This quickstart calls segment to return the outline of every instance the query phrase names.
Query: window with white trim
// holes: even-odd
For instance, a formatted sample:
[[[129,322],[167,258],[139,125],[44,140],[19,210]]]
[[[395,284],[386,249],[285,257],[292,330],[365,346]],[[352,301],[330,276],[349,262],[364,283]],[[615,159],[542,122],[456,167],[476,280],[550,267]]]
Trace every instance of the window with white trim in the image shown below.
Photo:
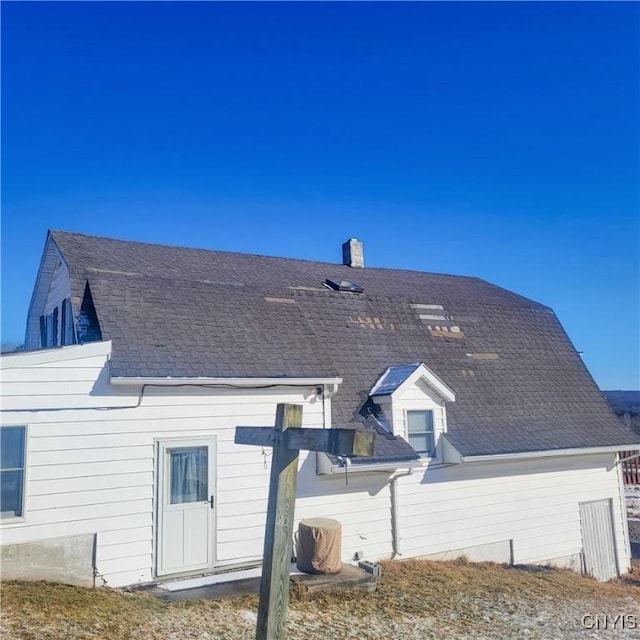
[[[409,443],[417,452],[422,453],[428,456],[433,456],[435,452],[434,421],[433,410],[409,410],[406,412],[407,426],[407,438]]]
[[[25,452],[26,428],[22,426],[13,426],[9,427],[0,427],[0,520],[23,517],[25,464]]]

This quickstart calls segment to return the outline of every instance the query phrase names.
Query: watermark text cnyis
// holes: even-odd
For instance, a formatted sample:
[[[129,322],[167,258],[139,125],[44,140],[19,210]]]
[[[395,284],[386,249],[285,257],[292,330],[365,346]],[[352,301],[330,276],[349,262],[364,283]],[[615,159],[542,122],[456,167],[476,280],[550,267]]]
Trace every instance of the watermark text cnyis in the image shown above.
[[[617,614],[599,613],[593,614],[585,614],[581,619],[581,624],[584,629],[591,630],[634,630],[640,628],[640,616],[633,614],[627,614],[621,613]]]

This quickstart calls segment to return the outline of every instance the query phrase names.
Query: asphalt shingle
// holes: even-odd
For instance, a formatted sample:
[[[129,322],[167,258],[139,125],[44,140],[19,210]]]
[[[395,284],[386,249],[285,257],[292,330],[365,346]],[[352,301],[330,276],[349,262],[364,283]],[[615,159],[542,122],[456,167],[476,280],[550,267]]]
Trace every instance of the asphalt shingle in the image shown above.
[[[70,268],[76,316],[88,282],[104,339],[113,340],[112,373],[119,376],[295,377],[342,376],[345,381],[331,402],[335,426],[356,426],[364,420],[361,411],[374,384],[389,366],[423,362],[456,393],[456,401],[448,405],[448,438],[464,456],[638,443],[636,437],[620,423],[606,402],[551,309],[477,278],[378,268],[353,269],[346,266],[300,260],[145,244],[55,231],[50,233]],[[369,426],[377,431],[376,444],[380,459],[411,455],[405,442],[390,436],[381,426]],[[335,291],[321,286],[325,280],[356,280],[364,293]],[[425,313],[423,308],[436,306],[437,313]]]

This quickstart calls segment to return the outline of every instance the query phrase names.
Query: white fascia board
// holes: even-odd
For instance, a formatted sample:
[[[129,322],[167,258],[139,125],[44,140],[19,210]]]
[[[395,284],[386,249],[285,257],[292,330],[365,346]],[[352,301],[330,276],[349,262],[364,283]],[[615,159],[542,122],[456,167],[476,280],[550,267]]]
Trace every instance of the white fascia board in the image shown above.
[[[422,362],[419,367],[402,383],[395,393],[401,394],[406,387],[413,385],[419,380],[423,379],[429,387],[430,387],[442,398],[446,401],[451,402],[455,402],[455,393],[432,371]]]
[[[333,385],[337,386],[342,383],[342,378],[338,377],[332,378],[302,378],[272,377],[250,378],[222,377],[117,377],[111,377],[110,383],[115,386],[135,385],[139,386],[148,385],[158,386],[205,385],[213,386],[217,385],[249,388],[279,386],[307,387],[314,386]]]
[[[521,452],[517,453],[491,454],[471,456],[460,456],[460,462],[472,462],[510,460],[564,456],[585,455],[608,453],[612,453],[640,448],[640,443],[636,445],[613,445],[607,446],[574,448],[551,450]]]
[[[432,371],[423,363],[420,363],[412,373],[400,384],[396,390],[391,393],[379,394],[377,392],[378,387],[384,383],[385,374],[379,379],[369,393],[369,397],[377,399],[388,398],[393,398],[401,395],[406,388],[412,386],[419,380],[424,379],[425,383],[437,393],[444,401],[455,402],[455,392],[447,385]]]
[[[108,341],[101,341],[43,349],[38,349],[26,351],[17,351],[0,356],[0,369],[7,369],[25,367],[87,358],[99,356],[109,357],[111,353],[112,344],[109,339]]]

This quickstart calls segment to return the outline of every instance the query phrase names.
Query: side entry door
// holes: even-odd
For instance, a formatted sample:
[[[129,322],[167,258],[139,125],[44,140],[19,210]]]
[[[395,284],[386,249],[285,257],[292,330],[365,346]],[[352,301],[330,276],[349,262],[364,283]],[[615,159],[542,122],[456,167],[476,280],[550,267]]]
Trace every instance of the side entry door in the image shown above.
[[[214,437],[159,441],[158,446],[158,508],[157,575],[162,575],[208,569],[213,567],[215,546],[215,478],[216,442]]]
[[[600,581],[606,581],[619,576],[616,558],[611,499],[602,500],[579,503],[580,518],[583,544],[583,555],[585,572]]]

